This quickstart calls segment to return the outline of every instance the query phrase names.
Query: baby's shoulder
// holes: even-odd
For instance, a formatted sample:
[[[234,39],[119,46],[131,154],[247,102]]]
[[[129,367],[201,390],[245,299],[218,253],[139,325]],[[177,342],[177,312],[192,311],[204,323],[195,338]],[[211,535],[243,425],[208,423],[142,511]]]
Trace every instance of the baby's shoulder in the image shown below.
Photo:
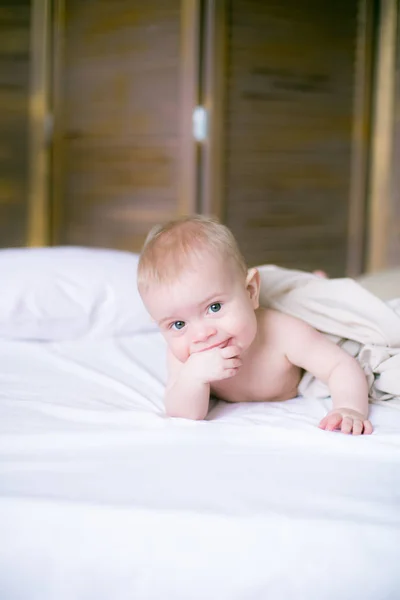
[[[267,340],[276,342],[276,341],[281,339],[286,341],[294,335],[299,333],[298,329],[303,327],[304,323],[295,317],[272,309],[263,309],[259,316],[258,326],[264,331]]]
[[[259,325],[271,328],[284,328],[289,326],[293,321],[297,319],[286,314],[273,309],[267,308],[261,308],[258,317],[258,323]]]

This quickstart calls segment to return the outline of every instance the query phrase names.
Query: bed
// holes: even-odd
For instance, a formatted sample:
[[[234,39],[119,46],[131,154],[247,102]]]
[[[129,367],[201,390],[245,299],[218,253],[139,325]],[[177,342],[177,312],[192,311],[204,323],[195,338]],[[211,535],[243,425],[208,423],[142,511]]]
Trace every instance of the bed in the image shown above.
[[[112,251],[54,248],[56,249],[0,251],[0,275],[6,284],[0,302],[0,598],[4,600],[244,600],[399,599],[400,591],[400,411],[396,403],[382,402],[371,406],[374,435],[355,438],[319,430],[315,425],[329,407],[330,400],[296,398],[282,403],[215,404],[205,422],[166,418],[161,404],[166,375],[164,342],[144,310],[135,288],[136,256]]]

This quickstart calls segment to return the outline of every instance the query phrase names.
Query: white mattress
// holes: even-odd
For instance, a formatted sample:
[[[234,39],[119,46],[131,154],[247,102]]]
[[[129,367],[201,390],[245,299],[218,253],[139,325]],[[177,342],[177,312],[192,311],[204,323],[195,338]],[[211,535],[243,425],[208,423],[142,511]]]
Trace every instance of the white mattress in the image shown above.
[[[400,595],[400,409],[394,404],[372,406],[371,417],[376,432],[370,437],[351,437],[319,430],[316,426],[330,402],[295,399],[287,402],[234,405],[218,404],[204,423],[165,418],[161,405],[165,377],[165,347],[159,335],[154,333],[124,339],[46,344],[17,342],[0,344],[0,600],[295,600],[398,599]]]

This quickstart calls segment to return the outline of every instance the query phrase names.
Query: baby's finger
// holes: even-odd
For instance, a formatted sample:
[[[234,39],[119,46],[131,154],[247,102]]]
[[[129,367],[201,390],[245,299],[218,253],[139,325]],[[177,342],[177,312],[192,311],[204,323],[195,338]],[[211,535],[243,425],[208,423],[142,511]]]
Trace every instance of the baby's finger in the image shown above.
[[[233,377],[238,373],[238,368],[230,368],[222,371],[220,378],[221,379],[225,379]]]
[[[318,426],[320,428],[325,430],[328,422],[329,420],[329,415],[326,415],[320,422]]]
[[[240,349],[236,346],[228,346],[225,348],[221,349],[221,353],[224,359],[225,358],[232,358],[240,355]]]
[[[365,420],[363,424],[364,426],[364,432],[363,430],[364,435],[368,435],[372,434],[373,430],[373,428],[371,423],[369,420]]]
[[[345,416],[342,421],[341,428],[342,433],[348,434],[352,432],[353,426],[353,420],[351,417]]]
[[[225,362],[225,368],[239,368],[242,364],[242,362],[240,358],[233,357],[235,358],[226,359]]]
[[[362,421],[358,419],[355,419],[353,422],[353,435],[361,435],[363,431],[364,426]]]
[[[330,431],[332,431],[339,427],[340,424],[342,420],[342,416],[338,413],[332,413],[334,414],[329,414],[321,421],[320,426],[323,429]]]

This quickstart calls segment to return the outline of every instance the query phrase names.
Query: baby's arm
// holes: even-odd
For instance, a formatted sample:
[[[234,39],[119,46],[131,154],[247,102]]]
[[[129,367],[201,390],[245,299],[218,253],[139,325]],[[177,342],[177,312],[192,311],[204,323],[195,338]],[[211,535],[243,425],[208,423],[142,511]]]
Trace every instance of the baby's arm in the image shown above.
[[[188,418],[198,420],[204,419],[208,411],[210,392],[210,383],[203,382],[198,379],[190,377],[190,370],[185,369],[185,363],[179,362],[169,350],[167,359],[168,375],[168,380],[164,399],[167,416]]]
[[[308,371],[323,382],[327,383],[332,397],[333,409],[320,423],[320,428],[331,430],[341,427],[342,432],[357,434],[372,432],[372,426],[368,418],[368,386],[365,374],[356,360],[333,342],[304,322],[285,315],[286,355],[290,362]]]
[[[192,354],[184,364],[178,361],[172,353],[168,350],[168,380],[165,395],[165,408],[168,416],[179,417],[197,420],[201,420],[205,418],[208,412],[210,395],[210,382],[224,379],[234,376],[241,365],[241,361],[238,355],[240,350],[232,345],[222,349],[217,347],[212,349]]]

